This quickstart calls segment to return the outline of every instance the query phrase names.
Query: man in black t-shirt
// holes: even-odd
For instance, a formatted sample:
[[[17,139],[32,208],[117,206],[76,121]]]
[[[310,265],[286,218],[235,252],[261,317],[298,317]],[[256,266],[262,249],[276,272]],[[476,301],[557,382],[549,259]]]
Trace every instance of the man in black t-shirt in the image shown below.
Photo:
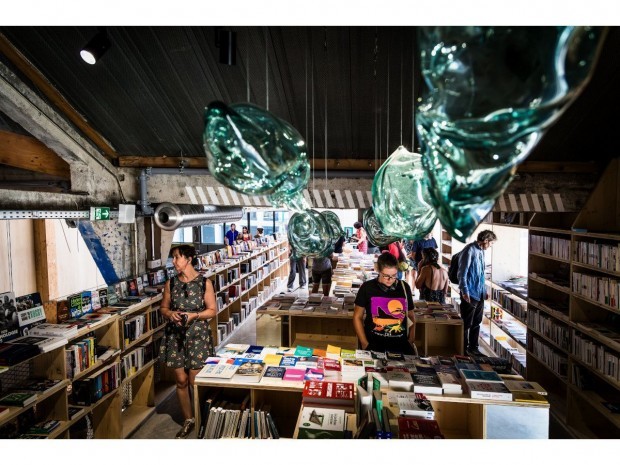
[[[398,260],[390,254],[384,253],[378,257],[377,265],[379,274],[377,278],[365,282],[359,289],[355,302],[353,324],[362,349],[369,350],[399,352],[406,354],[414,354],[412,344],[415,337],[415,323],[413,299],[410,286],[403,281],[397,279],[398,267]],[[411,320],[412,324],[407,334],[407,317]]]

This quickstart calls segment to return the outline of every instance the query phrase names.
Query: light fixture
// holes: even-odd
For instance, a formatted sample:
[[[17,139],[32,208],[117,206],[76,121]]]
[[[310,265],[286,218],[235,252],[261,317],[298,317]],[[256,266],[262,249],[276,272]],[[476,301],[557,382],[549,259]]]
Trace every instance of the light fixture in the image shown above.
[[[97,33],[86,45],[80,52],[81,58],[87,63],[93,65],[103,56],[110,46],[110,42],[107,36],[105,29],[100,29]]]

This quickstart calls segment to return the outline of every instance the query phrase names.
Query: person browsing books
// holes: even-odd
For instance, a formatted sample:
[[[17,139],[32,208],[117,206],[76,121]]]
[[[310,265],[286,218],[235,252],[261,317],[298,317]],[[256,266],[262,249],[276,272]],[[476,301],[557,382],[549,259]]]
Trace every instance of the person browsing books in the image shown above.
[[[354,222],[355,233],[352,235],[351,240],[357,242],[357,247],[359,252],[364,253],[368,253],[368,245],[367,234],[361,222]]]
[[[233,245],[236,240],[237,240],[239,233],[236,229],[236,224],[232,223],[230,226],[230,230],[226,232],[226,235],[225,235],[228,240],[228,245]]]
[[[313,258],[311,271],[312,275],[312,293],[318,293],[320,284],[322,284],[322,289],[325,296],[329,295],[332,279],[333,272],[331,259],[332,255],[327,257]]]
[[[478,348],[480,325],[482,321],[484,300],[487,298],[485,286],[485,251],[490,248],[497,239],[495,233],[490,230],[485,230],[478,233],[477,240],[467,245],[460,254],[457,274],[461,299],[460,310],[464,325],[464,341],[466,354],[475,355],[482,355]]]
[[[203,368],[206,358],[212,354],[212,340],[208,324],[208,320],[217,314],[215,293],[211,281],[198,273],[194,267],[198,264],[195,248],[189,245],[182,245],[171,248],[174,268],[178,274],[166,282],[160,309],[161,315],[169,321],[164,332],[164,338],[161,348],[161,360],[169,367],[174,369],[177,396],[184,418],[183,426],[176,435],[176,438],[186,438],[195,426],[190,399],[190,391],[193,387],[196,374]]]
[[[415,321],[413,300],[411,289],[407,283],[397,278],[398,268],[398,261],[394,256],[388,253],[382,253],[377,260],[378,277],[363,283],[358,292],[355,302],[353,321],[355,331],[362,349],[367,350],[398,352],[406,354],[414,354],[413,343],[415,336]],[[411,322],[411,326],[407,332],[407,317]]]
[[[256,235],[255,233],[254,238],[262,238],[264,235],[264,229],[260,227],[257,227],[256,230]]]
[[[419,264],[419,274],[415,283],[417,288],[420,289],[420,299],[434,302],[445,303],[445,297],[449,288],[449,280],[447,270],[438,264],[439,255],[436,249],[429,247],[422,250],[422,259]]]
[[[247,226],[244,226],[242,227],[241,240],[246,241],[250,241],[252,238],[250,234]]]

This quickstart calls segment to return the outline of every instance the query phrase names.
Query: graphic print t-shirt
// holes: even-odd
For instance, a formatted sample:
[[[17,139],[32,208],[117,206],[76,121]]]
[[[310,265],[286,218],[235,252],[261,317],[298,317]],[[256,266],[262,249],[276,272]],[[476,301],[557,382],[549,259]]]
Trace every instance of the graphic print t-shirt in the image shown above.
[[[355,304],[366,309],[364,323],[365,331],[371,345],[380,344],[380,347],[389,350],[395,349],[407,341],[407,322],[406,317],[408,308],[413,308],[413,300],[410,289],[407,283],[399,281],[394,290],[383,291],[379,286],[376,278],[364,283],[358,292]]]

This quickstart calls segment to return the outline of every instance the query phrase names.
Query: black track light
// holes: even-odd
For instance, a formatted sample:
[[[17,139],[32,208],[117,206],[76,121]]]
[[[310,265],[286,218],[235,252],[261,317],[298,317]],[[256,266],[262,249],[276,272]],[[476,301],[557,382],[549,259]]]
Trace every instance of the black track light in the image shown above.
[[[110,43],[105,30],[100,30],[87,44],[80,52],[80,55],[86,63],[93,65],[101,58],[110,47]]]

